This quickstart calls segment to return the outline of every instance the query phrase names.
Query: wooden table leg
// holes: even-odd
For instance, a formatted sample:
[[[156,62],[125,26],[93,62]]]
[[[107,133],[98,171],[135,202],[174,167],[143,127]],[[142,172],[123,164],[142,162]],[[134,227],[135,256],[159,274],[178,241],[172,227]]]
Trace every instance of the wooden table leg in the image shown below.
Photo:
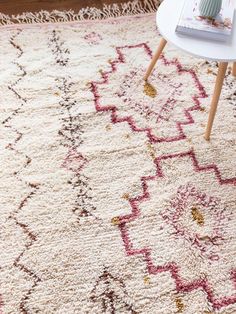
[[[215,85],[214,91],[212,99],[211,106],[208,119],[208,122],[205,134],[205,139],[208,140],[210,139],[211,132],[218,104],[222,88],[228,64],[227,62],[221,62],[220,64],[219,62],[219,67]]]
[[[236,62],[234,62],[233,65],[232,75],[235,76],[236,76]]]
[[[164,49],[167,42],[164,38],[162,38],[159,45],[157,50],[154,55],[148,68],[145,74],[144,79],[146,81],[150,75],[153,69],[161,54],[163,50]]]

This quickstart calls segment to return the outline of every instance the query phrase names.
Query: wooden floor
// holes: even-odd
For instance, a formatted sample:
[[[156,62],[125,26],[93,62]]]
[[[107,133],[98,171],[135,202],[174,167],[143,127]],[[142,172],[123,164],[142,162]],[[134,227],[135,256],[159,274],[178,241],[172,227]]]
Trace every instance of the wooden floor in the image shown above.
[[[61,10],[65,10],[72,9],[78,12],[82,8],[89,6],[100,8],[104,5],[102,4],[120,3],[127,2],[127,0],[0,0],[0,12],[7,14],[19,14],[27,11],[34,12],[42,10],[46,10],[50,11],[54,9]]]

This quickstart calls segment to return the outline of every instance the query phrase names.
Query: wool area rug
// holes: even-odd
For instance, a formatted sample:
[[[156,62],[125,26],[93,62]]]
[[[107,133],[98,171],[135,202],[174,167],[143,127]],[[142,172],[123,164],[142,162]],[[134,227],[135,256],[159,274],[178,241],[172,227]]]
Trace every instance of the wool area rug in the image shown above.
[[[61,19],[44,13],[36,17],[29,14],[18,18],[19,24],[6,17],[1,20],[3,24],[0,34],[0,91],[1,99],[0,112],[1,236],[0,277],[1,313],[60,313],[64,314],[81,313],[133,313],[167,314],[182,313],[189,314],[236,313],[236,245],[235,232],[236,210],[236,160],[235,155],[236,123],[236,80],[228,70],[210,143],[203,139],[213,87],[217,71],[217,64],[194,58],[168,45],[149,80],[149,84],[144,84],[142,78],[160,39],[155,23],[155,13],[85,21],[70,21],[70,15],[61,14]],[[31,24],[32,20],[51,23]],[[113,7],[114,16],[121,14]]]

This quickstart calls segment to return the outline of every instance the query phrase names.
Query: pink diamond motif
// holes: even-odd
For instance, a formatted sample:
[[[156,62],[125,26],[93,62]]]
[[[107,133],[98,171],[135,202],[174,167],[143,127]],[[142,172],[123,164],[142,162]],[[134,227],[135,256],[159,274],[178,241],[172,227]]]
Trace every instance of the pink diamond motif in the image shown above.
[[[78,174],[83,168],[87,162],[87,160],[81,153],[77,152],[77,150],[73,148],[70,148],[64,161],[62,165],[64,167],[69,170],[74,172]]]

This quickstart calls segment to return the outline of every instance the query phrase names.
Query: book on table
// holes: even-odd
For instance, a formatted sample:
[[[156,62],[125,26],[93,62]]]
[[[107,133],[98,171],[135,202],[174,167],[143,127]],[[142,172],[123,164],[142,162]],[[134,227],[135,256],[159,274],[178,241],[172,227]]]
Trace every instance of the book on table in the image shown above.
[[[233,30],[233,26],[235,15],[236,0],[223,0],[222,8],[219,14],[214,18],[207,18],[201,17],[200,13],[198,8],[200,0],[185,0],[179,21],[176,28],[176,33],[178,34],[205,39],[214,40],[225,42],[229,41],[232,35]]]

